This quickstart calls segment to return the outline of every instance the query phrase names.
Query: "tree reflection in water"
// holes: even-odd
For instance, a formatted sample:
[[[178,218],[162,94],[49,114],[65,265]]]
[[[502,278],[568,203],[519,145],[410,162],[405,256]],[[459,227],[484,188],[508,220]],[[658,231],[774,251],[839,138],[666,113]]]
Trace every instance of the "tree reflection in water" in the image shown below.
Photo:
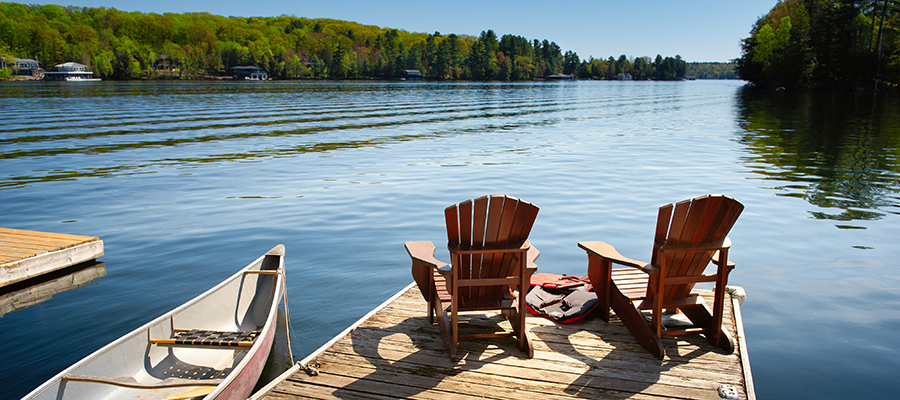
[[[814,218],[839,221],[874,220],[883,218],[887,213],[900,214],[900,96],[894,93],[850,92],[772,92],[746,87],[738,91],[737,107],[738,111],[737,122],[744,132],[739,140],[748,150],[742,161],[761,179],[774,182],[777,195],[802,198],[822,210],[810,212]],[[857,226],[837,224],[841,229],[861,229]]]

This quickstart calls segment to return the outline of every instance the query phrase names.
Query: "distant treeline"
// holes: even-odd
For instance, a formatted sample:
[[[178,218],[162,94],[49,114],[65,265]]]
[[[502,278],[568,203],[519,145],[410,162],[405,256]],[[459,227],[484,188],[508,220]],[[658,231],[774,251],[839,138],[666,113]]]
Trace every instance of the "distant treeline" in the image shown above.
[[[687,64],[686,77],[700,79],[739,79],[734,63],[710,62],[692,62]]]
[[[784,0],[777,3],[766,16],[760,18],[751,29],[751,36],[742,41],[742,55],[737,61],[737,70],[742,78],[760,86],[858,88],[873,88],[877,80],[882,88],[900,88],[900,0]]]
[[[572,51],[563,52],[556,42],[533,40],[509,34],[499,37],[490,29],[478,36],[414,33],[338,20],[300,18],[292,16],[266,17],[224,17],[206,13],[164,14],[119,11],[115,9],[49,5],[29,5],[0,2],[0,58],[37,58],[44,68],[68,61],[75,61],[89,66],[100,77],[106,79],[141,79],[159,77],[192,79],[226,75],[232,66],[255,66],[265,69],[271,77],[278,79],[355,78],[392,78],[401,76],[404,70],[419,70],[426,78],[444,80],[462,79],[511,81],[540,79],[555,74],[571,74],[583,79],[681,79],[686,74],[686,62],[679,57],[626,57],[582,60]]]

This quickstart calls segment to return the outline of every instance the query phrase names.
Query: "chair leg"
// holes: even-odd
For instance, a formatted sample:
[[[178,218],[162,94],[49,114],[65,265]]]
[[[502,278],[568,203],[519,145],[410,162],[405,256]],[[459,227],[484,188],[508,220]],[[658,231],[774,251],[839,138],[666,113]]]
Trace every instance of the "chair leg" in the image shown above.
[[[449,319],[447,313],[442,310],[443,307],[438,299],[435,305],[432,313],[436,316],[438,325],[445,348],[449,355],[451,362],[456,362],[456,344],[451,340],[452,335],[451,334],[452,330],[448,323]]]
[[[527,331],[526,322],[526,317],[528,313],[526,310],[526,302],[525,298],[530,284],[530,274],[527,269],[525,261],[523,256],[520,272],[521,281],[519,286],[518,297],[518,308],[515,323],[518,327],[517,337],[519,340],[519,348],[527,353],[528,358],[534,358],[534,353],[533,344]]]
[[[599,257],[589,254],[589,259],[588,276],[599,302],[598,305],[600,316],[605,322],[609,322],[610,295],[612,283],[611,272],[612,270],[610,262]]]
[[[436,288],[432,285],[430,297],[428,301],[428,318],[429,324],[434,324],[435,322],[436,307],[435,300],[438,299],[436,291]]]
[[[459,340],[458,307],[458,300],[455,292],[451,300],[451,304],[449,320],[450,339],[448,350],[450,354],[451,363],[457,361],[457,356],[456,351]]]
[[[729,354],[734,353],[735,342],[724,330],[720,324],[714,324],[714,319],[708,308],[703,304],[698,306],[681,308],[681,310],[695,326],[704,328],[704,333],[709,343],[722,349]],[[713,331],[718,329],[718,335]]]
[[[525,318],[526,314],[520,312],[514,309],[504,309],[500,311],[508,321],[509,320],[518,341],[518,347],[528,355],[528,358],[534,358],[534,348],[533,343],[525,325]]]
[[[652,354],[657,358],[661,360],[665,357],[665,350],[659,337],[654,334],[650,326],[646,321],[643,316],[634,306],[631,300],[622,294],[613,282],[610,286],[610,305],[615,313],[642,347]]]

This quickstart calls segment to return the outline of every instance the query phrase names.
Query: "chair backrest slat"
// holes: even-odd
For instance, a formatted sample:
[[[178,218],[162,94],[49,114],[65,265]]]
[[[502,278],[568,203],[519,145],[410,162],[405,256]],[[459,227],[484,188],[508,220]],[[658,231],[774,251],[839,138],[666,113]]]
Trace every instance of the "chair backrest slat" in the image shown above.
[[[459,208],[455,205],[445,209],[445,219],[448,238],[448,242],[453,243],[459,243],[461,240],[461,233],[462,227],[460,227]]]
[[[654,245],[651,256],[651,265],[660,265],[661,261],[658,257],[657,247],[665,243],[666,236],[668,235],[669,226],[671,221],[674,204],[666,204],[668,205],[661,206],[659,210],[656,229],[654,239]]]
[[[499,247],[522,242],[527,239],[539,209],[532,204],[510,196],[496,195],[489,195],[466,201],[448,207],[445,211],[445,217],[448,229],[448,240],[450,245],[473,249]],[[488,254],[486,255],[466,255],[454,257],[452,264],[458,271],[458,278],[463,279],[494,278],[516,276],[522,272],[516,270],[521,261],[508,254]],[[476,304],[487,303],[501,299],[505,292],[509,290],[507,286],[481,286],[483,287],[460,288],[459,293],[464,303]]]
[[[484,244],[485,232],[485,227],[487,222],[488,208],[489,203],[488,198],[483,197],[473,200],[472,228],[471,237],[464,243],[473,246],[479,246]]]
[[[685,244],[696,244],[703,243],[703,239],[711,229],[710,224],[716,215],[718,204],[714,204],[716,198],[704,197],[691,200],[685,207],[689,208],[685,229],[680,237],[674,238],[673,242]],[[693,253],[679,253],[675,263],[667,272],[667,276],[695,276],[703,273],[711,258],[712,252],[697,252]],[[665,298],[671,300],[684,297],[688,295],[693,285],[679,285],[670,287]]]
[[[658,254],[657,248],[666,244],[697,244],[724,239],[737,219],[744,207],[732,198],[721,195],[707,195],[660,207],[651,264],[659,266],[664,263],[666,267],[666,277],[697,276],[702,274],[711,261],[714,251],[706,251],[690,253],[670,253],[664,256]],[[663,296],[663,300],[676,300],[687,296],[693,288],[693,284],[668,285]],[[652,295],[649,288],[648,295]]]

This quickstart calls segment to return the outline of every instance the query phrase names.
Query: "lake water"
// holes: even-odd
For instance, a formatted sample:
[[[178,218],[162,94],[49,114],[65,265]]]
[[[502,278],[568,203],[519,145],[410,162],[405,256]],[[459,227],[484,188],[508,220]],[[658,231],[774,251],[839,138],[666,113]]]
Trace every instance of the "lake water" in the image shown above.
[[[729,256],[738,264],[729,283],[745,287],[748,297],[742,308],[758,398],[894,398],[900,361],[900,246],[900,100],[896,94],[756,92],[735,81],[683,82],[443,83],[381,82],[192,82],[0,83],[0,227],[98,236],[105,242],[105,276],[33,306],[0,316],[0,398],[19,398],[51,376],[105,344],[208,289],[277,244],[285,244],[294,355],[300,359],[412,281],[404,240],[446,241],[442,211],[448,204],[490,193],[509,193],[542,207],[530,239],[543,252],[537,266],[543,272],[586,274],[587,260],[577,241],[606,240],[632,258],[647,259],[658,206],[707,193],[726,193],[747,207],[730,234],[735,244]]]

